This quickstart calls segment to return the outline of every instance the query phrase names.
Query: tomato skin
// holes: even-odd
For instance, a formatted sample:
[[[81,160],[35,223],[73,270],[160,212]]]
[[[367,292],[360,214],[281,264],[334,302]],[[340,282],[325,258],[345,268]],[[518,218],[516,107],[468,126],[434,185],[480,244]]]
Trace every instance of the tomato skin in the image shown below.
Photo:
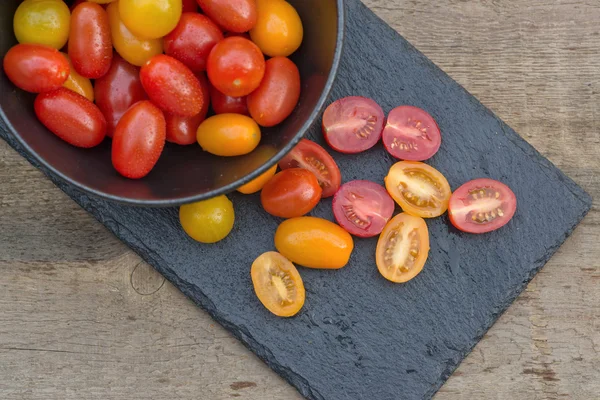
[[[419,108],[411,106],[400,106],[390,111],[382,136],[384,145],[387,151],[394,157],[402,160],[417,161],[423,161],[429,159],[439,150],[441,143],[441,135],[439,127],[433,117],[423,110]]]
[[[291,218],[303,216],[311,211],[317,205],[321,198],[322,190],[316,177],[313,173],[307,170],[299,168],[291,168],[278,173],[266,183],[261,192],[261,203],[266,212],[274,216],[284,218]]]
[[[271,127],[277,125],[285,120],[292,112],[298,103],[300,96],[301,87],[299,70],[293,62],[285,57],[275,57],[266,61],[265,73],[259,87],[248,96],[248,109],[251,115],[259,125],[266,127]]]
[[[197,115],[202,109],[206,100],[198,78],[181,62],[169,56],[163,55],[158,55],[153,57],[141,68],[140,75],[141,81],[144,88],[150,99],[164,111],[172,114],[191,117]]]
[[[194,73],[205,71],[209,53],[216,44],[223,39],[223,35],[219,27],[206,16],[198,13],[183,13],[179,22],[175,29],[163,38],[163,43],[165,54],[171,56],[185,64]]]
[[[275,234],[275,247],[286,258],[295,263],[308,268],[325,269],[339,269],[345,266],[348,262],[354,247],[353,239],[350,234],[337,225],[327,220],[314,217],[299,217],[283,221],[279,226]]]
[[[275,165],[258,177],[244,185],[238,188],[237,191],[243,194],[252,194],[262,190],[265,185],[271,180],[276,173],[278,165]]]
[[[140,179],[147,175],[153,168],[157,162],[164,148],[166,137],[166,123],[162,111],[149,101],[144,100],[135,104],[127,110],[118,123],[113,136],[112,149],[112,162],[114,167],[122,176],[132,179]]]
[[[193,12],[198,12],[198,6],[196,2],[196,0],[183,0],[182,3],[182,13]]]
[[[98,107],[84,97],[66,88],[62,87],[53,91],[39,94],[36,98],[34,104],[34,109],[37,117],[49,130],[65,141],[74,146],[84,148],[91,148],[101,143],[106,135],[106,121]]]
[[[226,196],[222,195],[214,198],[181,206],[179,210],[179,216],[182,227],[188,236],[201,243],[215,243],[222,240],[228,236],[234,226],[235,214],[232,202]]]
[[[253,28],[256,23],[257,15],[256,4],[254,0],[197,0],[198,4],[204,13],[220,26],[228,31],[241,33],[246,32]]]
[[[32,44],[19,44],[12,47],[5,55],[3,61],[3,67],[6,74],[9,79],[14,85],[23,90],[34,93],[38,93],[50,91],[60,88],[68,78],[70,71],[68,60],[57,50],[48,46]]]
[[[258,88],[265,73],[265,62],[264,57],[259,48],[249,40],[235,36],[224,39],[214,46],[209,55],[207,67],[208,76],[212,85],[224,94],[229,96],[236,97],[246,96]]]
[[[135,36],[148,39],[157,39],[166,35],[175,28],[182,14],[182,0],[119,0],[119,13],[124,24]]]
[[[166,139],[167,141],[181,145],[189,145],[197,143],[197,130],[199,126],[206,118],[209,106],[209,102],[205,101],[200,113],[191,117],[185,117],[167,113],[165,115],[167,126],[167,134]],[[205,74],[201,73],[196,75],[200,83],[204,98],[207,99],[210,97],[208,88],[209,84]]]
[[[202,122],[198,128],[197,133],[197,140],[203,150],[215,155],[222,156],[237,156],[247,154],[253,151],[259,144],[261,137],[261,132],[259,127],[254,120],[246,116],[235,114],[220,114],[211,117]]]
[[[258,16],[256,26],[249,32],[252,39],[259,47],[264,54],[271,57],[282,56],[287,57],[296,51],[301,45],[303,38],[303,27],[302,22],[297,12],[292,5],[286,1],[280,0],[257,0],[257,12]]]
[[[240,97],[234,97],[228,96],[222,93],[217,89],[214,86],[210,85],[210,92],[211,104],[213,109],[216,114],[222,114],[231,113],[236,114],[249,115],[246,96]]]
[[[73,68],[71,63],[67,54],[60,52],[69,62],[70,71],[69,76],[63,85],[63,87],[67,88],[85,97],[92,102],[94,102],[94,89],[91,82],[89,78],[85,78],[78,74],[76,70]]]
[[[25,0],[20,4],[15,13],[13,19],[13,27],[16,39],[20,43],[28,43],[45,45],[59,49],[65,46],[69,37],[70,19],[70,12],[68,7],[63,1],[47,0]]]

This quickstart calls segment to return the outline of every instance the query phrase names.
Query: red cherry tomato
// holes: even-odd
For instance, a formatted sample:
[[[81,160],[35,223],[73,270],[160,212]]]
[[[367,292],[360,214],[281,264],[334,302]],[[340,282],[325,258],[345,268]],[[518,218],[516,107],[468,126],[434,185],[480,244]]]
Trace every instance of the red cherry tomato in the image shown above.
[[[124,113],[128,110],[130,106],[141,100],[147,99],[147,96],[142,86],[139,74],[139,69],[126,61],[116,53],[114,53],[110,69],[104,76],[95,81],[94,92],[96,103],[106,118],[108,126],[107,131],[107,136],[112,137],[117,124]]]
[[[283,218],[293,218],[303,216],[312,210],[318,203],[321,198],[322,190],[316,177],[313,173],[305,169],[297,168],[290,168],[278,173],[270,179],[262,189],[261,194],[261,202],[265,211],[272,215]]]
[[[192,117],[186,117],[165,113],[166,125],[167,123],[166,141],[182,145],[188,145],[197,143],[197,130],[199,126],[206,118],[209,106],[209,101],[205,101],[200,113]],[[209,86],[208,81],[204,72],[196,75],[201,85],[204,98],[208,99],[210,95],[208,87]]]
[[[182,3],[182,11],[183,13],[190,12],[197,12],[198,10],[198,5],[196,1],[197,0],[183,0]]]
[[[517,202],[516,197],[510,188],[506,185],[500,182],[490,179],[483,178],[470,181],[466,183],[457,189],[450,198],[449,209],[449,214],[450,220],[455,227],[462,231],[472,233],[486,233],[500,228],[507,224],[512,218],[516,212]]]
[[[209,53],[216,44],[223,39],[223,35],[219,27],[206,16],[196,13],[183,13],[175,29],[165,36],[163,40],[165,54],[175,58],[183,63],[195,73],[205,71]]]
[[[166,135],[166,124],[163,112],[149,101],[144,100],[133,105],[123,116],[117,125],[113,138],[112,149],[112,163],[116,170],[122,175],[128,178],[137,179],[144,177],[152,170],[159,158],[165,145]]]
[[[371,181],[359,180],[355,180],[342,185],[335,195],[332,203],[334,215],[340,226],[353,235],[361,237],[372,237],[380,234],[387,223],[391,218],[395,208],[395,204],[393,200],[389,195],[384,187]]]
[[[74,68],[79,74],[87,78],[96,79],[101,77],[107,73],[110,67],[113,53],[111,36],[108,15],[104,9],[99,4],[88,2],[84,2],[76,7],[72,13],[69,39],[68,44],[68,53]]]
[[[371,99],[357,96],[353,96],[340,99],[328,106],[323,115],[322,129],[325,138],[330,147],[339,152],[352,154],[362,152],[367,150],[374,146],[380,139],[385,120],[385,116],[383,111],[379,105]]]
[[[52,132],[65,141],[76,147],[91,148],[101,143],[106,135],[106,121],[102,113],[96,105],[84,97],[66,88],[62,87],[56,90],[39,94],[36,98],[34,104],[34,110],[39,120]]]
[[[169,56],[161,54],[153,57],[141,68],[140,75],[141,81],[144,88],[150,99],[164,111],[172,114],[184,116],[195,116],[201,111],[205,102],[209,100],[204,98],[201,86],[199,81],[189,68],[179,61]]]
[[[322,196],[324,198],[333,196],[339,188],[341,183],[341,173],[334,159],[318,144],[307,139],[302,139],[294,149],[280,161],[279,165],[282,170],[299,167],[309,170],[315,174],[323,191]]]
[[[438,150],[441,144],[441,136],[439,128],[433,117],[423,110],[419,108],[411,106],[401,106],[394,109],[389,113],[386,125],[383,132],[383,142],[388,152],[394,157],[402,160],[417,161],[422,161],[431,158]]]
[[[285,57],[275,57],[266,61],[265,75],[258,88],[248,96],[248,110],[255,121],[260,125],[266,127],[271,127],[279,124],[289,116],[297,105],[299,100],[301,87],[299,70],[293,62]]]
[[[38,93],[50,91],[60,88],[68,78],[70,73],[69,61],[57,50],[48,46],[32,44],[17,44],[8,51],[4,57],[3,64],[4,71],[9,79],[14,85],[23,90],[34,93]]]
[[[247,104],[247,96],[239,97],[234,97],[228,96],[222,93],[217,89],[210,85],[210,95],[212,107],[215,113],[218,114],[232,113],[245,115],[249,115]]]
[[[257,13],[255,0],[197,0],[197,1],[203,12],[219,25],[228,31],[237,32],[246,32],[253,28],[257,20]]]
[[[257,46],[249,40],[239,37],[230,37],[223,40],[213,47],[208,59],[207,71],[209,79],[212,85],[227,96],[238,97],[246,96],[258,88],[265,73],[265,62],[263,54]]]

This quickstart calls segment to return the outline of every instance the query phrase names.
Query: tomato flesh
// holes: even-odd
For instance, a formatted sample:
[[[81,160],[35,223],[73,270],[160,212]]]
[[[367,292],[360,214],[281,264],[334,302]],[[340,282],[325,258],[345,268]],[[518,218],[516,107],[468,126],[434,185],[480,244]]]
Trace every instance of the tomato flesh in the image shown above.
[[[340,99],[328,106],[323,115],[322,129],[325,138],[330,147],[339,152],[352,154],[361,152],[369,149],[375,145],[379,140],[381,136],[385,119],[384,113],[380,106],[372,100],[367,98],[355,96]]]
[[[496,230],[507,224],[512,218],[516,212],[517,202],[516,197],[510,188],[506,185],[495,180],[483,178],[470,181],[459,187],[451,197],[449,205],[449,215],[451,223],[458,229],[465,232],[474,233],[484,233]]]
[[[270,179],[263,188],[261,194],[261,202],[265,211],[272,215],[283,218],[291,218],[303,216],[312,210],[318,203],[321,198],[322,190],[316,177],[313,173],[305,169],[297,168],[291,168],[280,172]]]
[[[419,161],[423,161],[429,159],[439,150],[441,143],[441,136],[439,127],[433,117],[425,111],[419,108],[411,106],[401,106],[394,109],[389,113],[386,125],[383,131],[383,142],[387,151],[394,157],[402,160]]]
[[[382,186],[371,181],[357,180],[342,185],[335,195],[333,201],[333,209],[334,215],[338,223],[347,231],[355,236],[364,237],[372,237],[380,234],[384,227],[393,215],[395,205],[393,200]]]

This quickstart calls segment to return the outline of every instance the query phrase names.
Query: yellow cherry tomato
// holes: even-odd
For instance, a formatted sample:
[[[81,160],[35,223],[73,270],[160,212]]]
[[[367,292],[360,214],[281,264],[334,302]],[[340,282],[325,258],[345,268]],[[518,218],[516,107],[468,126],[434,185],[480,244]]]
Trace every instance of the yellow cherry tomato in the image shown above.
[[[84,77],[79,74],[74,68],[72,64],[70,59],[66,53],[62,53],[69,62],[70,70],[69,76],[63,85],[64,87],[69,89],[85,97],[89,100],[93,102],[94,100],[94,90],[90,79]]]
[[[136,36],[125,26],[120,16],[118,2],[112,2],[107,9],[112,41],[114,48],[121,57],[131,64],[140,67],[146,63],[150,58],[163,52],[163,43],[161,39],[143,39]]]
[[[246,184],[237,189],[240,193],[247,194],[252,194],[257,192],[261,190],[266,184],[275,174],[277,170],[278,165],[276,164],[264,173],[258,177]]]
[[[182,0],[121,0],[118,2],[120,15],[123,22],[133,34],[142,38],[156,39],[164,36],[173,30],[178,23],[182,13]]]
[[[184,230],[190,237],[199,242],[204,243],[214,243],[224,239],[231,231],[233,227],[235,216],[232,202],[226,196],[222,195],[211,199],[181,206],[179,212],[180,222]]]
[[[237,156],[247,154],[253,151],[259,144],[261,137],[261,132],[259,127],[252,118],[239,114],[220,114],[211,117],[202,122],[197,130],[197,141],[204,150],[212,154],[220,156]]]
[[[327,220],[314,217],[298,217],[286,220],[280,224],[275,234],[275,247],[286,258],[295,263],[309,268],[326,269],[340,269],[347,264],[354,247],[351,235],[339,226]]]
[[[26,0],[20,4],[15,13],[13,19],[13,26],[15,35],[19,43],[29,43],[46,45],[58,49],[64,47],[68,39],[70,28],[70,12],[68,7],[63,1],[57,0]]]
[[[297,12],[292,5],[283,0],[257,0],[257,12],[258,16],[256,26],[249,32],[252,40],[262,51],[266,55],[273,57],[278,56],[288,56],[295,52],[299,47],[303,39],[303,29],[302,22]]]

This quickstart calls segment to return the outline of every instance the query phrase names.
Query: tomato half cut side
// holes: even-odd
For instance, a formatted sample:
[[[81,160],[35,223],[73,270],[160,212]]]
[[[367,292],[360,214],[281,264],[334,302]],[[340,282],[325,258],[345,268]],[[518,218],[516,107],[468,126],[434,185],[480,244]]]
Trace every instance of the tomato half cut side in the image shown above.
[[[296,268],[290,261],[280,254],[276,252],[266,252],[258,257],[253,263],[251,269],[251,276],[255,292],[261,303],[272,313],[281,317],[291,317],[298,313],[303,306],[305,301],[305,290],[302,279]]]
[[[464,184],[455,191],[450,200],[449,207],[449,215],[451,223],[458,229],[465,232],[474,233],[484,233],[496,230],[507,224],[512,218],[516,211],[517,203],[516,196],[508,186],[502,183],[491,179],[483,178],[470,181]]]
[[[280,161],[279,165],[282,170],[290,168],[304,168],[314,173],[317,178],[322,189],[322,198],[332,197],[339,188],[341,183],[341,174],[336,162],[326,150],[318,144],[307,139],[302,139],[294,149]]]
[[[446,179],[439,171],[432,167],[421,162],[406,161],[402,161],[393,165],[385,179],[386,189],[391,196],[402,208],[404,212],[424,218],[434,218],[439,216],[446,212],[451,194],[451,189]]]
[[[328,106],[323,115],[322,129],[325,138],[330,147],[339,152],[352,154],[361,152],[369,149],[375,145],[379,140],[381,136],[385,120],[384,112],[376,102],[368,98],[352,96],[340,99]]]
[[[382,186],[373,182],[364,180],[355,180],[342,185],[335,195],[332,204],[334,215],[340,226],[353,235],[360,237],[372,237],[381,233],[384,227],[393,215],[395,205],[393,200]]]
[[[383,130],[383,142],[386,149],[392,156],[401,160],[422,161],[429,159],[438,151],[441,144],[441,135],[439,127],[433,117],[425,111],[419,108],[411,106],[401,106],[394,109],[389,113],[385,127]]]
[[[429,235],[427,226],[425,222],[422,218],[410,215],[405,213],[401,213],[394,217],[385,227],[378,241],[376,252],[376,263],[379,271],[383,277],[392,282],[399,283],[407,282],[417,276],[422,270],[427,260],[430,248],[429,243]]]

